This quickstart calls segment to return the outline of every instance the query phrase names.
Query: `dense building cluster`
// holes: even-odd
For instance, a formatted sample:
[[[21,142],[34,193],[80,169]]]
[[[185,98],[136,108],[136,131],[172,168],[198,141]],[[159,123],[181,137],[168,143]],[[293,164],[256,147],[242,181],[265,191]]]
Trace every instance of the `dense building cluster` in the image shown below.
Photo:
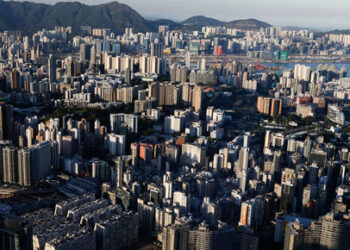
[[[109,30],[85,26],[74,32],[71,27],[57,27],[53,30],[42,30],[30,36],[14,31],[0,32],[0,196],[0,249],[115,249],[136,248],[143,244],[168,250],[173,249],[349,249],[350,178],[349,129],[349,82],[346,66],[293,64],[292,68],[278,68],[253,62],[252,58],[286,61],[312,55],[319,59],[330,60],[328,56],[348,56],[350,40],[346,35],[318,34],[304,30],[291,31],[273,27],[254,31],[245,31],[222,27],[205,27],[192,32],[170,30],[168,26],[161,25],[158,32],[134,33],[133,28],[127,28],[124,34],[115,34]],[[24,206],[18,203],[24,198],[33,200],[33,206]]]
[[[55,211],[47,208],[38,210],[32,213],[23,215],[21,218],[5,221],[5,227],[2,231],[2,245],[3,249],[103,249],[122,249],[130,246],[138,241],[138,214],[130,212],[123,212],[119,205],[111,205],[108,201],[103,199],[96,200],[93,194],[88,194],[81,197],[69,200],[56,204]],[[13,234],[6,234],[7,226],[11,231],[11,227],[17,227],[18,231]]]

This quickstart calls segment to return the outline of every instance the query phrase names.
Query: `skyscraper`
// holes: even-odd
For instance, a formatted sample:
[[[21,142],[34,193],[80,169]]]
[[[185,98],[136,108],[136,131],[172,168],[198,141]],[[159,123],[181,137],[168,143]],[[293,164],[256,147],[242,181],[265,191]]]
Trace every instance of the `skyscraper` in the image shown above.
[[[263,113],[264,107],[264,98],[263,96],[259,96],[257,100],[257,110],[259,113]]]
[[[282,186],[281,196],[280,205],[280,210],[285,213],[288,213],[294,210],[294,203],[293,201],[295,189],[295,184],[288,180],[289,181],[282,182],[281,186]]]
[[[252,201],[248,200],[248,201],[243,202],[241,206],[241,210],[240,219],[239,225],[247,225],[251,226],[252,224],[252,219],[254,211],[254,204]]]
[[[240,189],[244,192],[246,189],[247,181],[248,159],[249,161],[249,148],[245,147],[242,147],[239,153],[239,166],[241,170],[240,187]]]
[[[21,86],[20,81],[20,76],[19,72],[15,69],[12,69],[11,74],[10,72],[11,84],[11,89],[14,90],[20,90]]]
[[[191,54],[188,50],[186,53],[186,57],[185,66],[189,69],[191,66]]]
[[[189,228],[188,226],[178,225],[170,225],[172,226],[165,227],[163,230],[163,236],[162,234],[163,240],[162,239],[163,243],[162,249],[165,250],[174,250],[187,249],[188,241],[188,236]]]
[[[109,153],[112,155],[124,155],[125,153],[125,136],[123,135],[119,135],[112,133],[111,133],[107,135],[107,136],[109,143]]]
[[[309,159],[312,146],[312,140],[308,137],[307,137],[304,142],[304,149],[303,156],[307,159]]]
[[[32,162],[34,170],[33,178],[33,182],[41,179],[49,175],[51,171],[51,144],[48,140],[39,144],[35,145],[30,148],[33,152],[33,157]]]
[[[13,134],[13,106],[5,103],[0,103],[0,140],[5,140],[9,139],[12,140]]]
[[[7,147],[3,148],[2,152],[3,168],[3,182],[8,183],[17,183],[18,179],[17,159],[17,148],[9,146],[10,147]]]
[[[121,158],[119,156],[118,159],[116,161],[116,187],[118,188],[122,187],[123,179],[123,162]]]
[[[195,86],[193,89],[192,106],[193,108],[194,106],[195,112],[199,112],[201,110],[202,102],[202,90],[200,86]]]
[[[31,159],[31,155],[32,157],[31,151],[30,149],[26,149],[22,148],[23,149],[18,150],[18,183],[23,186],[30,186],[32,183],[32,178]]]
[[[313,221],[309,227],[304,226],[297,220],[294,222],[290,222],[286,227],[284,245],[284,250],[309,249],[334,250],[344,250],[349,249],[350,241],[350,229],[349,214],[336,214],[330,213],[317,220],[318,221]]]
[[[275,116],[280,115],[282,110],[282,100],[280,99],[272,99],[271,104],[270,116],[274,117]]]
[[[90,50],[90,68],[92,68],[96,63],[96,50],[95,45],[93,45]]]
[[[249,151],[249,148],[246,147],[242,147],[239,153],[239,166],[243,171],[243,169],[247,170],[248,168]]]
[[[150,56],[153,57],[153,56],[161,58],[163,57],[163,48],[162,44],[158,43],[151,42],[150,45]]]
[[[129,83],[127,84],[131,83],[131,69],[129,68],[128,67],[125,71],[125,83]]]
[[[132,165],[135,166],[137,166],[138,156],[138,144],[136,143],[132,143],[131,146],[132,161]]]
[[[139,118],[137,115],[129,114],[125,114],[119,113],[121,114],[110,114],[110,121],[111,131],[114,132],[121,132],[120,130],[124,127],[128,130],[125,132],[133,133],[137,133],[138,131],[138,122]]]
[[[39,144],[31,146],[30,148],[24,148],[20,149],[14,153],[15,160],[13,161],[11,158],[14,151],[12,150],[5,150],[4,156],[10,159],[10,164],[15,170],[17,174],[17,178],[16,182],[23,186],[30,186],[41,179],[46,177],[50,174],[51,170],[52,155],[51,152],[51,144],[48,140]]]
[[[49,55],[48,64],[49,81],[51,83],[57,82],[56,81],[56,61],[55,57],[51,54]]]
[[[203,57],[201,60],[201,71],[205,71],[206,69],[206,59]]]
[[[270,114],[270,110],[271,100],[273,99],[269,98],[264,98],[263,101],[263,114],[269,115]]]
[[[66,74],[69,78],[70,77],[74,76],[74,66],[72,57],[68,56],[70,57],[66,58],[65,62],[66,64]]]
[[[81,43],[83,44],[80,44],[80,61],[82,62],[86,60],[88,60],[88,48],[86,44],[85,43]]]
[[[217,229],[210,229],[207,225],[203,224],[192,229],[188,224],[182,224],[180,225],[170,225],[163,228],[162,240],[163,244],[162,249],[165,250],[199,249],[209,249],[218,250],[225,249],[258,250],[258,239],[253,233],[248,230],[237,230],[226,225],[221,226]]]

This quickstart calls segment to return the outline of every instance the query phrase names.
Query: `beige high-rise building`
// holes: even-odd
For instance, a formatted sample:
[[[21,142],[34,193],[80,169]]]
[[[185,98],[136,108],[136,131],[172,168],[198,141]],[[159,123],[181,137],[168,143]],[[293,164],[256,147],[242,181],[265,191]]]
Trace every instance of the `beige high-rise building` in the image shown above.
[[[119,101],[130,103],[131,103],[136,99],[137,95],[138,87],[124,87],[120,88],[117,88],[116,93],[116,100]]]
[[[269,115],[270,113],[271,98],[264,98],[263,103],[263,114]]]
[[[153,83],[149,85],[149,93],[148,95],[157,99],[158,103],[159,106],[168,105],[177,105],[180,98],[180,93],[179,89],[175,86],[171,84],[163,83]]]
[[[280,115],[282,112],[282,100],[280,99],[274,99],[272,98],[259,96],[257,102],[257,111],[260,113],[267,114],[265,115],[273,116]]]
[[[161,249],[166,250],[187,249],[188,241],[188,233],[190,229],[189,226],[179,225],[173,225],[166,227],[163,229],[162,238],[162,242],[163,244]]]
[[[263,113],[263,107],[264,97],[260,96],[259,96],[257,100],[257,110],[259,113]]]
[[[194,107],[195,111],[198,112],[201,110],[202,102],[202,90],[200,86],[196,86],[193,88],[192,103],[192,107]]]
[[[271,103],[270,116],[276,116],[281,114],[282,110],[282,100],[280,99],[272,99]]]

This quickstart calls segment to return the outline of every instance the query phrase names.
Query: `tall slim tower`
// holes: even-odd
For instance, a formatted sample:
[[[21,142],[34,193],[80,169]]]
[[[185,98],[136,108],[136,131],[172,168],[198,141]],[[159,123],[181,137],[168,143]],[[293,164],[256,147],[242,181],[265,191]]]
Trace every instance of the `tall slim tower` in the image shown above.
[[[249,157],[249,148],[245,147],[242,147],[239,153],[239,165],[241,169],[242,173],[242,175],[240,181],[240,188],[243,192],[246,190],[247,178],[248,163]]]
[[[68,56],[70,57],[66,58],[65,62],[66,64],[66,74],[68,77],[72,77],[74,74],[73,60],[72,57]]]
[[[188,68],[192,67],[191,66],[190,63],[191,65],[191,55],[189,51],[187,51],[186,54],[185,66]]]
[[[116,161],[116,187],[118,188],[122,187],[123,179],[123,162],[121,158],[119,156],[118,159]]]
[[[30,186],[32,183],[31,163],[31,150],[22,148],[23,149],[18,150],[18,183],[23,186]]]
[[[150,49],[149,47],[150,51],[150,55],[151,57],[155,56],[155,46],[154,42],[151,42],[150,45]]]
[[[89,53],[87,45],[84,43],[83,42],[80,46],[80,61],[82,62],[88,60],[88,53]]]
[[[201,60],[201,71],[205,71],[206,69],[206,59],[203,57]]]
[[[2,152],[3,168],[3,182],[8,183],[17,183],[18,179],[17,157],[17,148],[13,147],[9,146],[11,147],[7,147],[3,148]]]
[[[49,81],[50,83],[54,83],[56,80],[56,61],[55,57],[51,54],[49,55],[48,64]]]
[[[23,39],[24,50],[27,51],[29,50],[29,40],[28,36],[25,36]]]
[[[131,84],[131,69],[129,68],[128,67],[125,71],[125,82],[129,84],[130,82]]]
[[[131,144],[132,161],[132,165],[135,166],[137,166],[138,156],[138,145],[136,143],[132,143],[134,144]]]
[[[14,90],[19,90],[21,87],[20,80],[20,76],[19,72],[15,69],[12,69],[11,74],[10,72],[11,85],[11,89]]]
[[[13,130],[13,106],[8,104],[2,103],[0,103],[0,140],[5,140],[9,139],[12,140]]]
[[[243,147],[244,147],[248,148],[250,145],[251,136],[249,132],[246,132],[243,137]]]
[[[150,45],[150,56],[153,57],[153,56],[161,58],[163,57],[163,48],[162,44],[158,43],[151,42]]]
[[[198,112],[201,110],[202,98],[202,90],[200,86],[196,86],[193,88],[192,105],[197,113]]]
[[[93,45],[90,50],[90,68],[92,68],[96,63],[96,52],[95,45]]]
[[[309,137],[307,137],[304,142],[304,149],[303,156],[307,159],[309,159],[312,146],[313,142],[312,141]]]

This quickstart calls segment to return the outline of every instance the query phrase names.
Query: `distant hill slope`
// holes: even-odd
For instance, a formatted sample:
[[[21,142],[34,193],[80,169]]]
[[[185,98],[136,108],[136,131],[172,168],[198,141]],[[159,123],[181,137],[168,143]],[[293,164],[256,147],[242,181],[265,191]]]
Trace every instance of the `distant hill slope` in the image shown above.
[[[220,21],[216,19],[199,15],[198,16],[194,16],[189,18],[184,21],[180,22],[184,25],[188,25],[203,26],[218,26],[223,25],[226,23],[221,21]]]
[[[189,18],[182,22],[180,23],[183,24],[185,29],[192,30],[198,29],[202,27],[203,26],[225,26],[230,28],[234,28],[244,30],[258,30],[261,28],[271,27],[271,25],[265,22],[260,21],[255,19],[249,19],[237,20],[229,22],[225,22],[215,19],[203,16],[194,16]]]
[[[159,26],[161,25],[165,25],[169,26],[169,29],[172,30],[177,30],[182,28],[183,26],[183,25],[174,21],[167,19],[158,19],[156,20],[148,21],[148,25],[151,30],[156,31],[157,31]]]
[[[344,34],[349,35],[350,34],[350,30],[333,30],[325,32],[322,33],[335,34]]]
[[[0,30],[10,29],[11,30],[17,29],[31,33],[43,28],[51,28],[55,26],[72,26],[74,30],[79,30],[80,26],[85,25],[89,25],[100,28],[107,27],[117,33],[123,33],[126,27],[133,27],[135,31],[145,32],[149,30],[148,22],[139,14],[127,5],[116,2],[105,4],[90,6],[77,2],[60,2],[54,5],[40,4],[29,2],[0,1]]]
[[[146,20],[137,12],[126,4],[115,2],[90,6],[77,2],[59,2],[54,5],[42,4],[30,2],[5,1],[0,0],[0,30],[21,30],[30,34],[44,28],[52,28],[56,26],[72,26],[74,32],[78,32],[81,25],[89,25],[98,28],[109,28],[114,32],[118,34],[122,34],[126,27],[132,27],[135,32],[157,31],[159,25],[169,25],[170,29],[196,30],[200,30],[202,26],[224,26],[246,30],[257,30],[261,27],[270,27],[269,24],[254,19],[240,20],[229,22],[223,22],[216,19],[203,16],[193,16],[184,21],[179,23],[166,19],[161,19],[153,21]]]
[[[230,28],[234,28],[244,30],[258,30],[261,28],[266,28],[271,27],[271,25],[265,22],[260,21],[255,19],[246,19],[242,20],[238,20],[230,22],[228,22],[225,26]]]

